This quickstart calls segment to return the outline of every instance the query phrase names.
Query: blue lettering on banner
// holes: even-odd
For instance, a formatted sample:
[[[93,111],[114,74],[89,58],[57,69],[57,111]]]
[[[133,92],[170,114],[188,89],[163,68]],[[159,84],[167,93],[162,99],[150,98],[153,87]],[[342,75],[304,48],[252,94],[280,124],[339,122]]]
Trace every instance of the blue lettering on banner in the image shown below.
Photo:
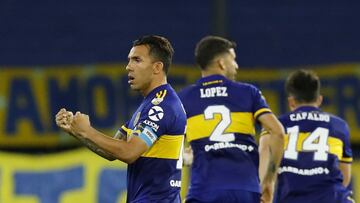
[[[81,166],[60,171],[34,172],[35,171],[27,172],[17,172],[14,174],[15,186],[15,193],[18,195],[31,195],[36,196],[40,199],[40,203],[59,203],[60,197],[64,192],[82,188],[84,185],[84,168]]]
[[[10,147],[22,147],[32,146],[36,147],[47,146],[56,146],[71,143],[59,138],[59,130],[54,121],[54,117],[61,107],[74,112],[80,111],[89,115],[93,126],[105,130],[110,130],[128,120],[141,102],[143,98],[139,93],[129,88],[127,75],[122,72],[114,72],[115,78],[111,71],[100,74],[91,73],[85,77],[81,77],[81,68],[74,72],[64,70],[63,77],[57,78],[49,68],[49,72],[44,71],[45,75],[41,81],[36,81],[30,76],[15,74],[4,82],[9,87],[1,92],[1,96],[7,99],[5,103],[7,108],[1,108],[0,119],[4,124],[0,131],[0,145]],[[346,73],[336,77],[332,75],[321,77],[323,100],[322,108],[347,120],[351,125],[353,133],[358,133],[360,126],[360,91],[359,76]],[[284,90],[284,78],[279,71],[274,77],[256,79],[252,76],[240,80],[252,79],[248,83],[254,84],[261,90],[276,115],[288,112],[287,96]],[[169,76],[168,80],[175,90],[179,90],[187,84],[194,82],[196,74],[179,73]],[[358,137],[352,137],[353,141],[360,141]],[[30,138],[24,141],[24,137]],[[26,127],[30,127],[28,132]]]
[[[79,102],[80,92],[79,83],[78,79],[73,77],[67,83],[67,87],[63,88],[60,88],[58,80],[54,78],[50,78],[48,81],[49,88],[48,89],[49,101],[50,99],[49,106],[51,115],[55,116],[59,109],[64,108],[71,111],[79,110]],[[56,122],[51,122],[51,127],[52,131],[57,131],[60,129],[56,126]]]
[[[102,76],[93,77],[88,80],[85,89],[85,101],[88,101],[83,105],[87,107],[86,112],[88,112],[92,122],[96,124],[97,127],[104,128],[109,128],[114,126],[116,122],[116,109],[115,105],[116,99],[115,95],[116,91],[114,86],[110,78]],[[105,100],[106,108],[106,115],[98,115],[95,110],[96,110],[96,102],[95,104],[96,99],[94,93],[96,88],[101,88],[101,90],[105,95],[105,97],[101,99]]]
[[[338,107],[338,115],[343,118],[345,117],[346,110],[351,109],[353,109],[356,118],[355,120],[357,121],[357,125],[360,126],[360,93],[359,82],[358,78],[357,78],[353,76],[346,76],[348,77],[344,77],[340,80],[336,80],[337,84],[335,85],[339,88],[337,88],[336,104]]]
[[[127,178],[126,174],[126,170],[107,169],[103,169],[100,175],[99,190],[98,202],[105,203],[116,203],[118,198],[122,193],[126,191],[126,178]]]
[[[17,125],[18,122],[23,119],[27,119],[28,121],[33,123],[33,125],[37,132],[42,133],[44,132],[44,128],[41,123],[39,112],[35,101],[32,89],[30,84],[29,79],[23,78],[16,78],[11,81],[10,88],[10,94],[8,110],[6,120],[6,130],[7,134],[12,135],[16,133]]]

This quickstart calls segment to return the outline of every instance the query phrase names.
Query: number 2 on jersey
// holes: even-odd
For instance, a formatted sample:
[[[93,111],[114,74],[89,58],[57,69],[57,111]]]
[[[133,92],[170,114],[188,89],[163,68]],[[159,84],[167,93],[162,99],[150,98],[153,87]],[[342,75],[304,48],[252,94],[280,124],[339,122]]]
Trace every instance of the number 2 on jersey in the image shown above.
[[[302,151],[307,151],[314,152],[314,160],[319,161],[326,161],[328,157],[328,155],[329,147],[327,143],[329,132],[329,130],[325,128],[319,127],[318,127],[307,137],[304,140],[301,147]],[[287,148],[284,153],[284,158],[296,160],[298,157],[298,152],[296,149],[297,146],[299,141],[299,126],[292,126],[294,127],[287,128],[288,138],[288,144]]]
[[[224,132],[228,127],[231,123],[231,113],[229,109],[226,106],[222,105],[212,105],[214,106],[209,106],[205,109],[204,114],[205,120],[214,119],[215,114],[221,114],[221,118],[222,118],[213,131],[210,136],[210,141],[225,142],[235,141],[235,135],[232,133],[224,133]]]

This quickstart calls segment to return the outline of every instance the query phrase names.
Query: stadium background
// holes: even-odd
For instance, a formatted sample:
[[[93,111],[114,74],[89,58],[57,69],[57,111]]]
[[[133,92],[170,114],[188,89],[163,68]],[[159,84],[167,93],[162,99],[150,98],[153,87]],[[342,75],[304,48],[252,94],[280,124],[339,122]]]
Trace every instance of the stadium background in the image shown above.
[[[353,0],[346,1],[322,0],[305,2],[301,1],[219,0],[179,1],[97,1],[93,0],[63,1],[38,1],[0,0],[0,203],[63,203],[82,202],[117,203],[123,201],[125,192],[126,166],[119,162],[108,162],[80,147],[77,141],[59,131],[53,122],[55,113],[62,107],[75,111],[79,110],[89,114],[93,125],[111,135],[133,112],[142,99],[138,94],[129,90],[125,70],[127,55],[133,40],[144,34],[158,34],[168,37],[175,48],[174,65],[170,71],[169,81],[177,90],[195,81],[200,73],[194,65],[193,54],[195,43],[205,35],[212,34],[227,36],[238,44],[237,52],[240,69],[238,76],[239,80],[253,83],[261,88],[275,114],[286,112],[287,108],[283,86],[285,78],[290,71],[301,67],[314,69],[322,79],[324,102],[323,108],[347,120],[350,126],[355,159],[353,167],[353,186],[356,198],[360,201],[360,164],[359,160],[360,138],[360,29],[358,25],[360,2]],[[187,184],[186,177],[183,183]]]

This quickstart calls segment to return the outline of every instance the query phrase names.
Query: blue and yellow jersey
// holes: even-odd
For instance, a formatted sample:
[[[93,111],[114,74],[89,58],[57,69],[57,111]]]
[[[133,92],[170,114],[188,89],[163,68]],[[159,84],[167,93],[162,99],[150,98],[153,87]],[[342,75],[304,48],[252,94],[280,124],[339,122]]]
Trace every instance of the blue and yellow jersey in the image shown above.
[[[329,190],[342,191],[342,174],[338,167],[339,162],[352,163],[352,152],[349,139],[349,128],[345,121],[337,117],[322,111],[317,108],[309,106],[304,106],[296,109],[296,110],[281,116],[279,119],[284,126],[286,131],[284,156],[279,171],[277,195],[277,202],[288,202],[284,199],[294,196],[299,196],[311,193],[314,194],[313,199]],[[294,199],[289,202],[294,202]]]
[[[145,141],[149,148],[142,156],[133,163],[128,165],[127,185],[128,183],[127,202],[134,202],[142,201],[151,202],[180,202],[180,195],[182,160],[180,157],[186,125],[186,116],[179,98],[170,85],[166,84],[158,87],[153,90],[148,94],[130,120],[119,130],[128,135],[134,135],[138,136]]]
[[[187,116],[187,127],[186,138],[193,150],[194,156],[194,160],[191,172],[191,182],[189,192],[189,197],[201,196],[204,191],[229,190],[244,190],[260,193],[258,173],[258,149],[254,138],[255,132],[255,122],[260,115],[271,112],[259,90],[255,87],[249,84],[234,82],[220,75],[213,75],[202,78],[193,85],[186,88],[179,92],[179,96],[184,106]]]

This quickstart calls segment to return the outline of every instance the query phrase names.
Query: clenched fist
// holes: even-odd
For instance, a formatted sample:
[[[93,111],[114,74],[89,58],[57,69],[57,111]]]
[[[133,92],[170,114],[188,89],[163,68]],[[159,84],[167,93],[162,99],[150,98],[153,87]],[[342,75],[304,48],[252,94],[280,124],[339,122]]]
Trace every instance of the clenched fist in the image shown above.
[[[55,119],[56,123],[58,127],[59,127],[66,132],[73,134],[72,133],[71,128],[71,124],[73,120],[74,117],[72,112],[70,111],[68,111],[64,108],[63,108],[56,114]]]

